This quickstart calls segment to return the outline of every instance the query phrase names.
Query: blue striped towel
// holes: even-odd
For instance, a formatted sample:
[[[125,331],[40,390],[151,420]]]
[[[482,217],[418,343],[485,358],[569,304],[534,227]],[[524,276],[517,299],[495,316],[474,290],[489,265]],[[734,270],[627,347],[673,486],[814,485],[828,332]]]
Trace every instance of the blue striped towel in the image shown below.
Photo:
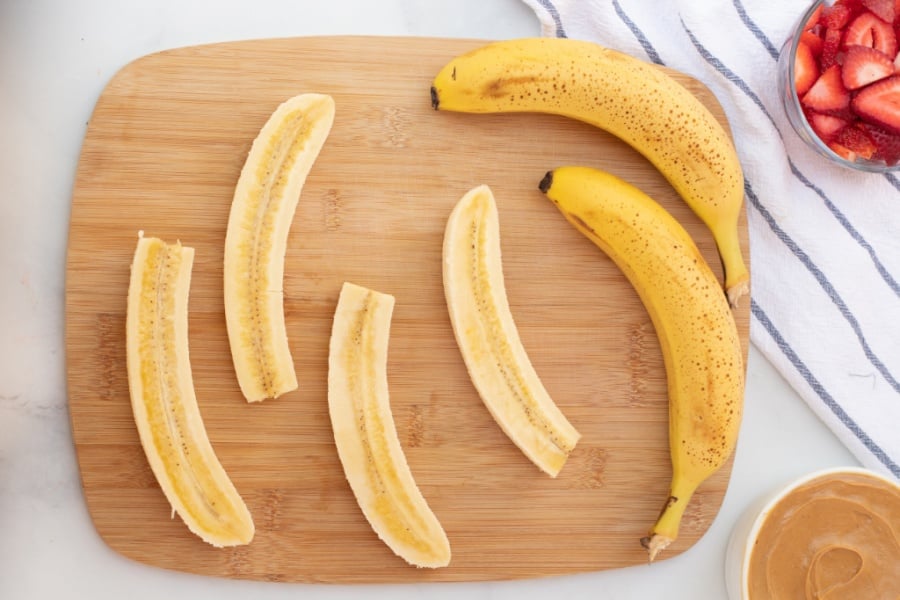
[[[751,341],[865,466],[900,479],[900,201],[900,179],[895,175],[854,173],[831,165],[803,145],[786,120],[777,92],[775,63],[782,44],[811,0],[672,0],[664,3],[641,0],[523,0],[538,15],[544,35],[590,40],[693,76],[712,89],[727,113],[744,170],[751,259]]]

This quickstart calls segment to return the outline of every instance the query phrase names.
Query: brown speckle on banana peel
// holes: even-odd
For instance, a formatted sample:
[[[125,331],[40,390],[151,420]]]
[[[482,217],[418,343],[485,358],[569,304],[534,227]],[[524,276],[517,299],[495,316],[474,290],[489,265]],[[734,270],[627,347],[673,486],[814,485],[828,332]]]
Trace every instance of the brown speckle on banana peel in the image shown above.
[[[555,114],[583,121],[616,135],[646,157],[665,176],[680,195],[709,228],[716,241],[722,259],[729,302],[733,305],[749,290],[749,277],[738,239],[738,223],[743,205],[744,190],[741,166],[730,137],[708,109],[684,87],[656,66],[593,43],[563,38],[524,38],[491,43],[452,59],[436,76],[432,84],[433,106],[439,110],[475,113],[533,112]]]

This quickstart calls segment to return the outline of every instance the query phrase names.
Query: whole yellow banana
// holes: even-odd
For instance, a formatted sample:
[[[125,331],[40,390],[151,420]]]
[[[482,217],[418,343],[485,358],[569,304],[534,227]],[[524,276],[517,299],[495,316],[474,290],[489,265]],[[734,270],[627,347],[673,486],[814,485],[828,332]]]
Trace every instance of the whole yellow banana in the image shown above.
[[[743,354],[735,321],[717,280],[687,232],[665,209],[635,187],[607,173],[586,167],[562,167],[547,174],[539,187],[553,201],[569,222],[596,244],[618,265],[637,291],[652,320],[660,342],[666,370],[669,401],[669,443],[673,472],[670,493],[660,516],[643,542],[652,560],[676,538],[684,511],[695,490],[727,461],[734,449],[742,416],[744,381]]]
[[[732,305],[749,290],[749,274],[743,260],[737,229],[743,201],[743,176],[740,163],[728,134],[705,106],[694,95],[659,68],[625,54],[588,42],[562,38],[524,38],[490,43],[450,61],[435,77],[431,90],[434,109],[471,113],[535,112],[555,114],[583,121],[613,134],[637,150],[655,166],[710,229],[716,241],[725,274],[724,285]]]

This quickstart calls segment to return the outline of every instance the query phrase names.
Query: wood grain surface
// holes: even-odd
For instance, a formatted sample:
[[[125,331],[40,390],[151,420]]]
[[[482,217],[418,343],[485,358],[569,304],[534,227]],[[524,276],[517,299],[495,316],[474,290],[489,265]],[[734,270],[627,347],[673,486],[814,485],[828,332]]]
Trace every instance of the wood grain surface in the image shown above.
[[[649,163],[617,139],[579,122],[543,115],[462,115],[432,111],[429,81],[446,61],[482,41],[408,38],[323,37],[239,42],[171,50],[141,58],[123,68],[102,92],[86,133],[73,194],[66,283],[66,342],[70,414],[86,501],[98,532],[112,548],[138,561],[171,569],[235,578],[301,582],[410,582],[514,579],[609,569],[647,562],[638,541],[655,519],[668,492],[667,402],[662,357],[652,325],[636,294],[610,260],[571,227],[536,187],[547,170],[567,163],[601,167],[637,184],[668,208],[690,231],[717,274],[722,275],[711,236]],[[246,547],[216,550],[193,535],[171,511],[143,455],[130,408],[125,363],[125,312],[129,267],[139,232],[196,247],[189,313],[190,352],[197,397],[211,443],[254,516],[257,537]],[[284,280],[286,320],[300,388],[276,400],[249,406],[239,392],[228,350],[222,300],[223,241],[233,189],[252,140],[271,112],[287,97],[310,91],[332,94],[338,104],[335,125],[303,191],[289,237]],[[379,541],[364,519],[345,480],[331,436],[326,394],[328,342],[333,311],[344,280],[395,295],[388,370],[392,409],[404,451],[421,490],[448,534],[454,555],[450,567],[434,570],[411,568]],[[507,292],[523,343],[552,397],[584,437],[556,480],[541,474],[500,431],[475,393],[452,335],[441,286],[441,240],[449,210],[466,191],[482,182],[491,186],[498,201]],[[717,514],[730,474],[730,463],[701,488],[687,511],[680,538],[662,557],[673,557],[696,542]],[[721,108],[706,87],[688,77],[675,75],[725,123]],[[746,354],[749,299],[735,312]],[[740,229],[748,258],[746,223]]]

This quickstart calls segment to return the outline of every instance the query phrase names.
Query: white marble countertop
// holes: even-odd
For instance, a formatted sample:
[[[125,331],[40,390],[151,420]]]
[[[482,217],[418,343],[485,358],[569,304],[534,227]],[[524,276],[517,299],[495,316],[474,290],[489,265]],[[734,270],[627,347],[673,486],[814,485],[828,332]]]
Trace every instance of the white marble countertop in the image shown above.
[[[501,38],[539,34],[538,23],[530,10],[518,0],[336,0],[328,3],[305,0],[153,0],[78,0],[8,0],[0,4],[0,181],[0,495],[0,600],[68,598],[188,599],[285,598],[329,599],[362,597],[373,598],[579,598],[634,599],[663,594],[669,599],[720,600],[726,596],[722,566],[727,537],[738,515],[758,494],[797,475],[828,466],[857,463],[753,347],[750,352],[745,417],[730,486],[720,513],[706,536],[688,552],[663,562],[616,571],[520,582],[390,586],[342,586],[243,582],[187,575],[134,563],[107,548],[96,533],[85,508],[68,420],[63,343],[65,254],[71,189],[86,124],[98,96],[112,75],[132,59],[164,48],[241,39],[322,34],[366,34]]]

